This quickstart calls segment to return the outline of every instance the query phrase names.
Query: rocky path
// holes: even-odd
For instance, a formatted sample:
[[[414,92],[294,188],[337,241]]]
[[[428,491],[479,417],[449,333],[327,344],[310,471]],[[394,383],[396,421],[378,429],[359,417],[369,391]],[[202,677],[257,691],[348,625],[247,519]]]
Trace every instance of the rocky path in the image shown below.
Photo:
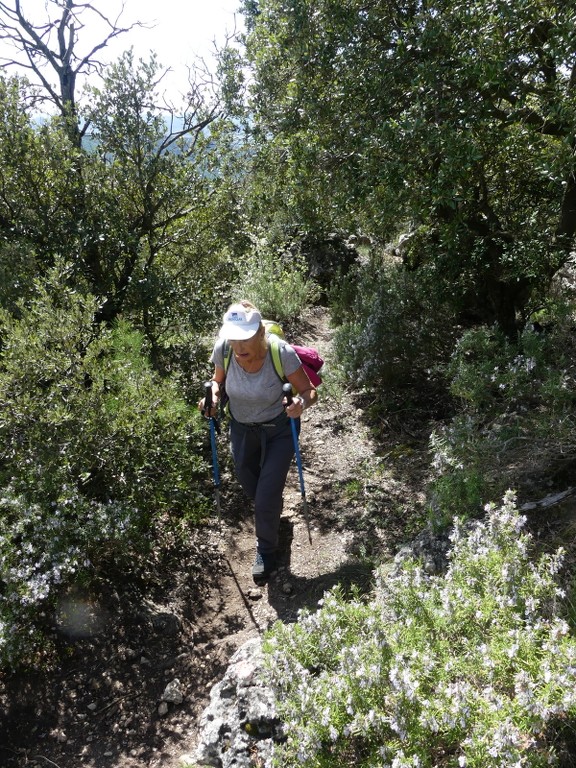
[[[204,605],[204,620],[213,626],[212,637],[208,644],[212,653],[224,666],[238,648],[252,638],[260,636],[276,621],[294,621],[302,608],[314,610],[325,591],[337,583],[355,581],[369,582],[371,570],[367,564],[362,563],[354,552],[355,533],[347,529],[346,520],[355,513],[358,500],[351,497],[346,487],[361,482],[373,454],[373,447],[367,430],[360,420],[361,412],[322,391],[319,404],[304,415],[300,440],[307,507],[306,516],[296,465],[291,469],[286,487],[281,528],[281,554],[278,572],[264,587],[257,587],[250,576],[255,550],[253,519],[249,511],[236,517],[234,523],[227,519],[224,505],[221,529],[215,528],[213,546],[217,547],[221,556],[221,568],[218,580]],[[329,360],[331,336],[324,313],[319,313],[307,327],[307,333],[299,338],[299,343],[315,345],[323,357]],[[198,717],[191,728],[188,749],[193,751],[197,737]],[[233,482],[224,473],[223,484]],[[329,378],[329,361],[325,377]]]

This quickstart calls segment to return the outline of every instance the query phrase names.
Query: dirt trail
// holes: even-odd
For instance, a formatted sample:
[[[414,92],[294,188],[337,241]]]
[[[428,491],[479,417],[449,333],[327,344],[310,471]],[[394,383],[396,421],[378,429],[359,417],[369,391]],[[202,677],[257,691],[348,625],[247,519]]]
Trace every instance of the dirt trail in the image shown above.
[[[154,589],[105,593],[89,601],[93,629],[64,647],[62,666],[44,677],[0,680],[0,768],[43,767],[70,768],[177,768],[180,755],[194,751],[199,717],[207,703],[210,689],[221,677],[232,654],[248,639],[262,633],[276,620],[293,621],[302,607],[315,608],[325,591],[337,583],[370,584],[371,567],[362,554],[367,549],[390,554],[405,534],[406,517],[420,502],[421,460],[395,438],[388,452],[374,445],[360,413],[351,400],[336,402],[323,387],[318,405],[303,414],[301,445],[312,544],[304,517],[298,474],[294,465],[287,483],[281,529],[280,569],[265,587],[256,587],[250,574],[256,545],[251,511],[232,478],[229,464],[223,455],[222,488],[222,519],[199,532],[186,556],[155,565],[162,574]],[[316,346],[325,359],[330,360],[331,332],[325,310],[316,310],[293,341]],[[177,680],[184,701],[159,708],[167,684]],[[228,450],[224,435],[219,448],[221,454]]]
[[[365,584],[370,580],[371,568],[353,553],[356,533],[347,528],[346,521],[355,514],[358,502],[347,491],[347,484],[361,482],[374,451],[367,429],[360,421],[361,414],[353,405],[330,400],[322,390],[318,405],[303,415],[300,441],[308,516],[305,515],[297,467],[293,464],[286,486],[280,532],[279,570],[264,587],[257,587],[252,580],[251,569],[255,553],[255,535],[251,510],[240,494],[224,499],[221,531],[215,526],[212,545],[221,553],[221,570],[212,590],[203,605],[202,624],[211,627],[211,637],[204,649],[213,659],[224,665],[236,649],[249,639],[264,632],[277,620],[294,621],[302,608],[315,609],[325,591],[338,583],[360,581]],[[306,326],[306,332],[298,337],[298,343],[314,345],[324,358],[329,358],[331,337],[325,312],[318,312]],[[223,474],[222,484],[234,484],[229,471]],[[191,729],[191,745],[196,736]],[[220,451],[226,445],[225,441],[220,443]]]

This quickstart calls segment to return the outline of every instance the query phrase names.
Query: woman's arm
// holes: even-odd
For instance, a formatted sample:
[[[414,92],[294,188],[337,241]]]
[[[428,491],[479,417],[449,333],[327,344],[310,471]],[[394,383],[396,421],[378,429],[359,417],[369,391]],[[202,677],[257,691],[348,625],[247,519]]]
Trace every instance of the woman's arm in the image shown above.
[[[301,365],[295,372],[286,377],[298,394],[293,399],[291,405],[287,407],[286,411],[288,416],[292,418],[299,418],[305,409],[316,404],[318,398],[317,393],[308,376]]]

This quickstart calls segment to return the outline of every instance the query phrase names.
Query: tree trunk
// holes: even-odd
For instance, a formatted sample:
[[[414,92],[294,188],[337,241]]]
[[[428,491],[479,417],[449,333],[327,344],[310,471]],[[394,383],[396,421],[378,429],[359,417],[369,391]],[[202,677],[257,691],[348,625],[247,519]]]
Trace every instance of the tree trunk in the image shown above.
[[[558,243],[567,254],[570,251],[576,231],[576,183],[575,174],[571,173],[566,181],[564,195],[562,200],[559,223],[556,232],[556,239]],[[576,142],[574,148],[576,152]]]

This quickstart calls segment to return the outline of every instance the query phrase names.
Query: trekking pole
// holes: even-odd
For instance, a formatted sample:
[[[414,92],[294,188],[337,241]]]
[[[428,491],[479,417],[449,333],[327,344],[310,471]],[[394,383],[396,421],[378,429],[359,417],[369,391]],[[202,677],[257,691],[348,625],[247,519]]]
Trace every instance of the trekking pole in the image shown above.
[[[210,425],[210,434],[212,454],[212,460],[213,478],[215,493],[215,498],[217,511],[218,527],[220,527],[221,514],[220,497],[220,480],[216,439],[216,433],[220,431],[219,426],[216,419],[211,413],[213,403],[212,382],[206,382],[204,386],[205,390],[205,395],[204,408],[202,412],[209,419]]]
[[[312,544],[312,540],[311,533],[306,496],[301,457],[297,430],[296,426],[295,419],[290,419],[292,430],[295,454],[299,477],[303,507],[303,511],[308,533],[309,543]],[[283,384],[283,390],[287,401],[287,405],[291,404],[293,400],[292,391],[292,387],[290,383]]]

